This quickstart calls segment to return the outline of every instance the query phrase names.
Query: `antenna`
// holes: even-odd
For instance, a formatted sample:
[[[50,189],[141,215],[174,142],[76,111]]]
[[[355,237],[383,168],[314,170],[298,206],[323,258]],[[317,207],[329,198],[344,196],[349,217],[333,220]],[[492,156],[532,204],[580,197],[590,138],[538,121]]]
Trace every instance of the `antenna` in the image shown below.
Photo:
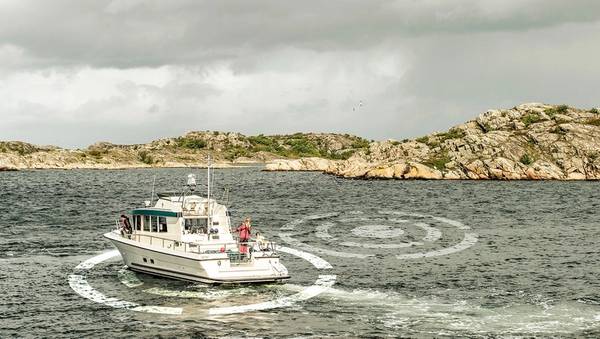
[[[208,221],[209,227],[212,227],[211,212],[211,203],[210,199],[211,187],[211,177],[210,173],[211,163],[211,158],[209,154],[207,157],[207,207]]]
[[[155,188],[156,174],[154,174],[153,178],[153,182],[152,187],[151,196],[149,204],[148,205],[147,203],[148,207],[152,205],[153,201]]]

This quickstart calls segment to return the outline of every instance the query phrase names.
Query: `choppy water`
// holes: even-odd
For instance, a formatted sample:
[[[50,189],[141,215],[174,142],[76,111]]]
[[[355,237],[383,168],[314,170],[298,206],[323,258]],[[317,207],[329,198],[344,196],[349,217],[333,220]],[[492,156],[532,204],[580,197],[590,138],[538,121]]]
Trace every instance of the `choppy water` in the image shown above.
[[[67,280],[79,263],[113,247],[103,236],[119,213],[149,199],[153,174],[157,175],[157,190],[172,190],[183,183],[187,169],[100,171],[32,171],[0,173],[0,337],[164,336],[169,337],[226,336],[282,336],[299,337],[394,336],[421,337],[458,336],[481,337],[528,336],[600,337],[600,222],[597,217],[600,204],[600,182],[472,182],[450,181],[362,181],[338,179],[316,173],[268,173],[252,168],[217,171],[217,187],[231,187],[234,222],[249,214],[256,228],[283,245],[318,255],[334,267],[325,273],[338,277],[333,288],[313,298],[283,308],[225,316],[207,316],[208,308],[258,303],[293,295],[314,283],[320,273],[306,260],[283,252],[281,256],[293,277],[287,285],[215,288],[147,276],[122,270],[122,263],[117,258],[98,264],[86,274],[89,285],[107,296],[144,305],[180,307],[185,311],[180,315],[153,314],[113,308],[83,298],[72,290]],[[467,232],[475,238],[465,242]]]

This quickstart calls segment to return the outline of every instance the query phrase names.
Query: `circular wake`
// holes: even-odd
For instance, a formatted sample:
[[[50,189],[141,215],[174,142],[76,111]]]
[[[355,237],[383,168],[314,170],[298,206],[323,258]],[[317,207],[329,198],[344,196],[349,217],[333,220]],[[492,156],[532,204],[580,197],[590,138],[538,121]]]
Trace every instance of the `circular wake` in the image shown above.
[[[94,302],[115,308],[123,308],[139,312],[179,315],[185,310],[181,307],[171,307],[148,305],[144,305],[107,296],[92,287],[87,281],[86,272],[90,271],[94,266],[110,259],[121,257],[117,249],[93,257],[81,263],[75,267],[75,273],[69,275],[68,280],[70,286],[77,294]],[[223,315],[271,309],[291,306],[297,302],[312,298],[322,293],[335,284],[336,275],[320,274],[315,282],[310,286],[304,288],[295,294],[270,301],[245,305],[221,307],[214,307],[207,310],[208,315]],[[299,257],[309,262],[318,270],[327,270],[333,268],[328,262],[319,257],[307,252],[286,247],[279,247],[279,251]],[[126,270],[120,270],[118,274],[121,281],[128,287],[134,288],[144,284],[135,275]],[[169,296],[178,296],[176,293]]]
[[[360,211],[354,211],[346,213],[340,212],[310,215],[288,223],[281,227],[279,237],[284,241],[300,248],[323,254],[340,257],[355,258],[365,258],[375,256],[379,252],[364,253],[360,251],[343,251],[337,246],[334,250],[310,245],[295,238],[295,230],[304,224],[317,222],[319,224],[313,227],[315,236],[328,242],[335,242],[335,245],[375,250],[397,249],[410,248],[434,244],[442,238],[443,231],[432,223],[441,224],[463,233],[462,240],[450,246],[433,250],[395,254],[396,258],[401,260],[440,256],[451,254],[464,250],[474,245],[478,240],[477,234],[471,231],[470,227],[458,221],[442,217],[417,213],[394,211],[380,211],[370,215]],[[400,241],[401,237],[405,236],[409,228],[412,233],[416,230],[422,233],[422,237],[416,240]],[[341,237],[330,234],[332,229],[341,229],[345,231],[350,228],[350,233]],[[395,239],[392,243],[388,241],[373,242],[373,240],[388,240]]]

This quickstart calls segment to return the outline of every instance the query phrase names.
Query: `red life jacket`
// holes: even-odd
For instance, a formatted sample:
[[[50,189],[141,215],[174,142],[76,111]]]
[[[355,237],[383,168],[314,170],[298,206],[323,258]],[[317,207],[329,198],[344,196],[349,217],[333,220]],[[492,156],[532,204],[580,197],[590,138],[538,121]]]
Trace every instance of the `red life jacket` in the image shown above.
[[[244,224],[243,224],[239,226],[237,230],[238,230],[240,235],[239,238],[242,240],[246,240],[250,238],[250,229],[248,225]]]

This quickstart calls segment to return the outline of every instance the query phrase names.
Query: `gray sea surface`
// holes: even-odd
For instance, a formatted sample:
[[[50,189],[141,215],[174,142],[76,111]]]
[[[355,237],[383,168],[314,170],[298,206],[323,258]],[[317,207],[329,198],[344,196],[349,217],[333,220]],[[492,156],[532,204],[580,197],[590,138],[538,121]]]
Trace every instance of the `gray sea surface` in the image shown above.
[[[224,337],[600,337],[600,182],[378,181],[347,180],[317,173],[268,173],[256,168],[215,170],[215,193],[220,198],[226,187],[231,190],[230,206],[234,224],[251,215],[254,228],[281,245],[316,255],[330,263],[332,269],[318,269],[301,257],[281,252],[282,259],[293,278],[285,285],[214,287],[154,277],[125,270],[119,256],[102,262],[87,271],[85,278],[94,290],[110,298],[145,305],[182,308],[182,315],[140,312],[127,308],[116,308],[84,298],[73,290],[67,281],[81,262],[115,248],[101,235],[110,230],[119,214],[150,200],[153,179],[156,175],[156,191],[180,190],[188,172],[194,171],[201,184],[207,175],[201,169],[75,170],[0,172],[0,337]],[[292,296],[311,287],[322,274],[335,275],[335,285],[315,297],[286,304],[279,308],[228,315],[207,315],[210,308],[262,303]]]

